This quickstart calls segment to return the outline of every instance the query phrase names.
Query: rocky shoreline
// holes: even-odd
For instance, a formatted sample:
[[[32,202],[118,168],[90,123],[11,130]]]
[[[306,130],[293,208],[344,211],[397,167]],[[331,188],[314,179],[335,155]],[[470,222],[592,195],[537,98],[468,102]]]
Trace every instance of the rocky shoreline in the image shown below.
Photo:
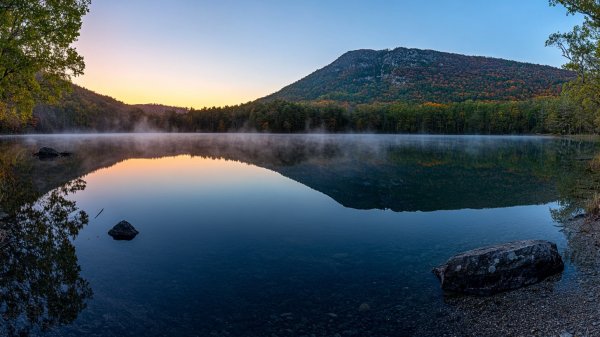
[[[0,248],[2,248],[5,246],[8,239],[8,235],[5,228],[5,224],[8,218],[8,214],[3,211],[1,207],[0,209]]]
[[[486,297],[464,296],[446,297],[444,300],[447,305],[442,311],[432,333],[432,327],[424,327],[415,332],[416,336],[552,336],[566,337],[587,336],[600,336],[600,252],[600,220],[592,220],[580,217],[563,222],[563,230],[569,244],[565,252],[565,259],[571,263],[575,271],[568,276],[556,275],[537,284],[513,291],[501,293]],[[569,277],[568,282],[559,282],[562,277]]]

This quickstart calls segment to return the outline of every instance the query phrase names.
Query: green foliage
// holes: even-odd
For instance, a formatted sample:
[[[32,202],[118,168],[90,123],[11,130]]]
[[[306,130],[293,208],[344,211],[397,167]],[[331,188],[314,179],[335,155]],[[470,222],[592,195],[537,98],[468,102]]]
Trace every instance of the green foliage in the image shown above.
[[[580,14],[584,16],[584,21],[582,25],[576,25],[571,32],[551,34],[545,45],[557,46],[568,61],[563,67],[576,71],[580,79],[584,82],[589,74],[597,77],[599,63],[598,52],[600,32],[600,5],[597,1],[583,0],[549,0],[551,6],[562,5],[567,9],[568,14]]]
[[[347,106],[331,103],[297,103],[278,100],[270,102],[253,102],[237,106],[192,110],[187,113],[174,113],[150,117],[146,120],[158,130],[182,132],[230,132],[249,131],[286,133],[301,132],[355,132],[400,133],[469,134],[519,134],[552,133],[560,134],[589,133],[595,130],[594,121],[581,121],[572,113],[576,111],[564,97],[530,99],[525,101],[489,102],[469,101],[445,104],[427,103],[422,104],[408,103],[378,103]]]
[[[71,45],[79,35],[82,16],[88,12],[89,0],[7,0],[0,2],[0,123],[7,127],[17,127],[30,118],[35,102],[46,102],[56,100],[63,89],[68,88],[68,82],[72,76],[83,74],[84,64],[83,59]]]
[[[565,98],[570,102],[573,123],[578,124],[578,128],[588,129],[595,133],[600,132],[600,5],[599,1],[581,0],[550,0],[551,5],[563,5],[567,10],[569,14],[581,14],[584,18],[583,24],[575,26],[572,31],[564,33],[553,33],[545,44],[558,47],[568,61],[563,67],[577,72],[578,78],[565,86],[564,93]]]

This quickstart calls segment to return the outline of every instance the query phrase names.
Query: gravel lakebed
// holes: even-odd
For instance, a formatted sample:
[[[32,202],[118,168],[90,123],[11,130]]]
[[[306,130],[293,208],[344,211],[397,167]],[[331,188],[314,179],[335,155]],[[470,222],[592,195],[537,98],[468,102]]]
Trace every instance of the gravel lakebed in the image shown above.
[[[600,221],[579,217],[563,223],[563,230],[568,242],[563,258],[574,271],[570,273],[555,275],[537,284],[523,288],[486,297],[452,295],[446,295],[444,300],[447,305],[443,308],[438,320],[430,326],[424,326],[415,330],[412,335],[417,336],[557,336],[564,337],[587,336],[600,336]],[[563,277],[569,278],[564,282],[560,282]]]

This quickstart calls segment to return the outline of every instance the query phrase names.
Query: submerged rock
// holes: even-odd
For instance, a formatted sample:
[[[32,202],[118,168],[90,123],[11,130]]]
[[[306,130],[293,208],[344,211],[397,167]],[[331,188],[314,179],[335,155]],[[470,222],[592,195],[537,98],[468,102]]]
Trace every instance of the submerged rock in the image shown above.
[[[461,253],[450,258],[445,264],[433,269],[433,273],[440,279],[442,289],[447,291],[481,295],[488,295],[499,292],[518,288],[539,282],[551,275],[561,272],[564,268],[564,264],[555,244],[547,241],[539,240],[526,240],[485,247]]]
[[[108,232],[109,235],[113,237],[114,240],[132,240],[139,233],[129,222],[125,221],[121,221],[110,230]]]
[[[39,158],[42,160],[49,160],[60,157],[68,157],[72,155],[72,153],[70,152],[59,152],[56,150],[52,148],[48,147],[41,147],[38,152],[33,155],[40,157]]]
[[[48,147],[44,147],[40,148],[36,155],[41,158],[53,158],[61,156],[61,154],[56,150],[52,148]]]

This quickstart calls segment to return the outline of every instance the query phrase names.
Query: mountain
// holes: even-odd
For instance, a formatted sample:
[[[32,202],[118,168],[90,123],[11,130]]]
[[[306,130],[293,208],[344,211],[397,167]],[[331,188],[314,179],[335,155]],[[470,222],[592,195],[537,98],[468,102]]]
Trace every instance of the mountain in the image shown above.
[[[584,133],[592,130],[567,126],[558,118],[560,105],[555,97],[560,93],[561,85],[576,76],[572,72],[551,67],[485,57],[469,56],[426,50],[398,48],[393,50],[361,50],[348,52],[331,64],[265,98],[235,106],[194,110],[157,104],[145,104],[129,105],[114,99],[74,85],[72,92],[65,94],[57,105],[38,105],[34,110],[34,120],[26,131],[40,133],[89,131],[104,132],[174,131],[179,132],[223,132],[246,131],[279,132],[305,132],[317,129],[332,132],[405,132],[502,134],[507,133]],[[16,132],[4,127],[0,120],[0,132]],[[576,125],[594,125],[590,121]],[[392,103],[388,104],[365,104],[361,103]],[[514,113],[506,114],[507,109]]]
[[[73,84],[70,92],[64,93],[58,104],[41,104],[36,106],[33,111],[35,130],[38,132],[52,132],[68,130],[109,130],[120,123],[124,122],[129,116],[134,114],[135,110],[126,104],[111,97],[99,94],[92,91]]]
[[[539,96],[553,96],[559,94],[561,85],[575,77],[573,72],[552,67],[488,57],[470,56],[429,50],[398,48],[391,50],[359,50],[347,52],[332,63],[271,95],[265,97],[261,100],[314,101],[321,100],[354,103],[365,103],[403,101],[419,103],[430,102],[440,103],[457,102],[468,100],[521,100]]]
[[[70,92],[65,93],[57,104],[40,104],[34,108],[34,131],[39,132],[78,131],[143,131],[145,119],[149,116],[155,116],[172,112],[181,113],[188,110],[184,108],[153,104],[137,104],[133,105],[127,104],[105,95],[99,94],[74,84]]]

